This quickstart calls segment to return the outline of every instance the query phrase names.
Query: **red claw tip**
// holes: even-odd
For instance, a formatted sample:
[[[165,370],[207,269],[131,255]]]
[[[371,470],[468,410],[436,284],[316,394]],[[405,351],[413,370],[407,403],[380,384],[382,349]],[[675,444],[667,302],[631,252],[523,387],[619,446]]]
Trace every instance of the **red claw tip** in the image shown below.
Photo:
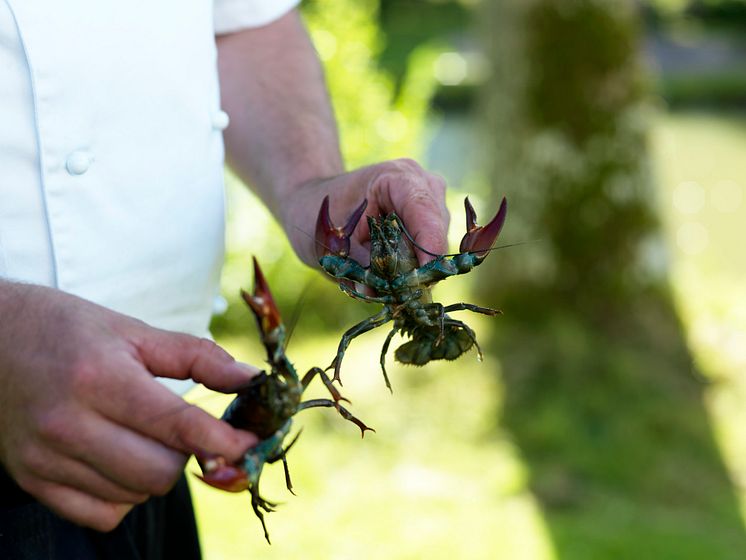
[[[500,233],[505,221],[507,213],[507,202],[505,197],[502,199],[499,210],[493,219],[485,226],[478,226],[476,222],[476,213],[467,197],[465,201],[466,219],[467,231],[462,240],[460,246],[460,252],[467,252],[476,253],[478,257],[483,258],[485,257]]]
[[[273,298],[267,282],[255,257],[253,258],[255,277],[253,296],[243,290],[241,292],[243,300],[249,305],[256,317],[261,329],[263,333],[268,333],[278,327],[282,322],[281,316]]]
[[[368,202],[366,197],[361,203],[352,213],[348,219],[343,229],[345,235],[349,238],[352,234],[357,224],[360,220],[364,213],[367,207]]]
[[[237,493],[246,490],[249,486],[247,474],[237,467],[225,466],[218,470],[202,475],[195,475],[202,481],[211,486],[225,491]]]
[[[350,237],[363,214],[367,206],[367,199],[364,199],[362,203],[354,210],[343,227],[339,227],[335,226],[331,219],[329,211],[329,196],[327,195],[324,199],[320,208],[317,220],[315,235],[315,248],[316,254],[319,259],[326,255],[332,254],[345,257],[349,254],[350,248]]]
[[[464,203],[465,207],[466,219],[466,229],[467,233],[473,231],[477,227],[476,222],[476,213],[467,196]]]
[[[219,489],[231,492],[239,492],[248,488],[249,484],[247,473],[242,469],[233,465],[228,464],[225,458],[215,454],[198,451],[195,455],[204,475],[195,475],[201,480],[209,485]]]

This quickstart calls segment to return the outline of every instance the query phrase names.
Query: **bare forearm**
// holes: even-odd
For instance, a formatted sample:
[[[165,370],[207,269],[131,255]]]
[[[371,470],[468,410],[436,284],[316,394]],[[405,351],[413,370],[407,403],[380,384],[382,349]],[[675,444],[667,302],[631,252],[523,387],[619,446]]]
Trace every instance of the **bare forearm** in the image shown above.
[[[364,198],[368,201],[367,214],[377,215],[395,211],[405,222],[420,243],[432,252],[447,253],[446,238],[448,215],[445,205],[445,183],[441,178],[431,175],[410,159],[384,162],[344,173],[336,126],[327,93],[320,63],[298,14],[292,13],[265,27],[223,36],[218,39],[219,65],[223,106],[232,119],[225,136],[228,162],[242,179],[254,187],[283,226],[297,254],[308,264],[317,265],[312,236],[322,198],[329,195],[331,214],[335,222],[342,223]],[[364,261],[367,257],[368,229],[364,221],[356,230],[351,249],[351,256]],[[423,252],[418,257],[424,262],[431,257]]]
[[[297,186],[309,180],[337,175],[343,170],[335,121],[326,90],[322,68],[299,15],[294,11],[274,23],[262,28],[245,30],[218,38],[219,62],[223,106],[232,119],[225,135],[228,162],[241,178],[254,187],[276,216],[282,220],[282,204]]]

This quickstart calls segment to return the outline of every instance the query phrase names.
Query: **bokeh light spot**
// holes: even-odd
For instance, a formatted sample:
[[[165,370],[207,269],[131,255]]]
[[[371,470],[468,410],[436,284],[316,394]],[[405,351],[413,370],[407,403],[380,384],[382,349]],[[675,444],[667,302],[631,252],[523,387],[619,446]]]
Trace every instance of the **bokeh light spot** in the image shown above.
[[[467,76],[467,62],[463,56],[456,52],[445,52],[438,56],[435,61],[433,70],[435,78],[442,84],[452,86],[461,84]]]
[[[705,190],[699,183],[692,181],[686,181],[678,184],[673,193],[673,204],[678,211],[684,214],[694,214],[698,212],[704,207],[705,201]]]

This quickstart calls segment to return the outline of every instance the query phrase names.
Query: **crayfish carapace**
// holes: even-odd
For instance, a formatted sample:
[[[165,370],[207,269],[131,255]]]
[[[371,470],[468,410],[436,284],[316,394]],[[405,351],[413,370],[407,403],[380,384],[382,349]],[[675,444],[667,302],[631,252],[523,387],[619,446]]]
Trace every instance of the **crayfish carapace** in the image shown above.
[[[421,366],[434,359],[454,360],[475,345],[480,359],[481,353],[474,331],[464,323],[447,316],[448,312],[466,310],[493,316],[501,311],[465,303],[458,303],[445,306],[432,300],[430,288],[439,281],[454,275],[467,273],[483,262],[504,225],[508,204],[504,197],[496,216],[484,227],[477,225],[475,212],[467,197],[465,201],[467,231],[460,243],[459,253],[452,255],[437,255],[423,266],[419,266],[414,250],[415,242],[395,212],[378,218],[367,216],[370,233],[370,267],[365,267],[349,256],[351,236],[367,205],[367,199],[353,212],[343,227],[334,226],[329,214],[329,199],[327,195],[321,206],[315,231],[315,246],[320,265],[326,272],[340,281],[339,287],[351,297],[371,303],[383,304],[383,310],[347,330],[341,339],[336,356],[328,369],[334,369],[333,381],[339,381],[342,359],[352,339],[393,320],[393,326],[384,343],[380,357],[380,363],[387,387],[391,389],[385,366],[385,357],[392,338],[398,332],[411,338],[394,352],[398,362]],[[352,283],[361,284],[371,289],[374,295],[367,295],[353,289]]]
[[[286,332],[278,309],[256,259],[254,259],[255,283],[253,296],[243,291],[242,296],[255,316],[262,342],[267,352],[267,362],[270,367],[269,373],[263,371],[254,377],[245,385],[236,389],[237,396],[225,410],[222,419],[236,428],[253,432],[260,438],[260,442],[247,450],[240,460],[230,465],[223,457],[197,453],[203,473],[200,477],[207,484],[226,491],[239,492],[248,489],[251,495],[251,505],[256,515],[261,521],[265,537],[269,543],[269,537],[262,512],[272,512],[277,505],[260,497],[258,486],[264,464],[282,461],[288,490],[292,493],[292,489],[286,457],[287,452],[297,440],[298,435],[285,447],[284,442],[291,429],[293,415],[302,410],[315,407],[334,407],[342,417],[358,426],[363,434],[371,429],[340,405],[340,401],[345,401],[324,371],[317,367],[311,368],[301,380],[285,353]],[[320,377],[333,399],[315,399],[301,401],[304,390],[316,376]]]

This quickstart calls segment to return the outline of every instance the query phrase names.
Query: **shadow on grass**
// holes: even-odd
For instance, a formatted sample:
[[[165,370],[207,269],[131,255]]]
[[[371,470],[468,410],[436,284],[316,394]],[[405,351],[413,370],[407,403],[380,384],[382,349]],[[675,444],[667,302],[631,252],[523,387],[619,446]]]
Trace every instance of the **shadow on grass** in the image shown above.
[[[674,309],[660,293],[643,296],[623,315],[590,319],[563,305],[540,309],[535,302],[543,300],[534,293],[528,298],[514,293],[494,340],[504,365],[505,402],[502,423],[521,451],[531,474],[531,486],[542,507],[558,560],[611,559],[741,559],[746,553],[746,537],[736,495],[715,440],[704,402],[706,383],[697,373]]]

